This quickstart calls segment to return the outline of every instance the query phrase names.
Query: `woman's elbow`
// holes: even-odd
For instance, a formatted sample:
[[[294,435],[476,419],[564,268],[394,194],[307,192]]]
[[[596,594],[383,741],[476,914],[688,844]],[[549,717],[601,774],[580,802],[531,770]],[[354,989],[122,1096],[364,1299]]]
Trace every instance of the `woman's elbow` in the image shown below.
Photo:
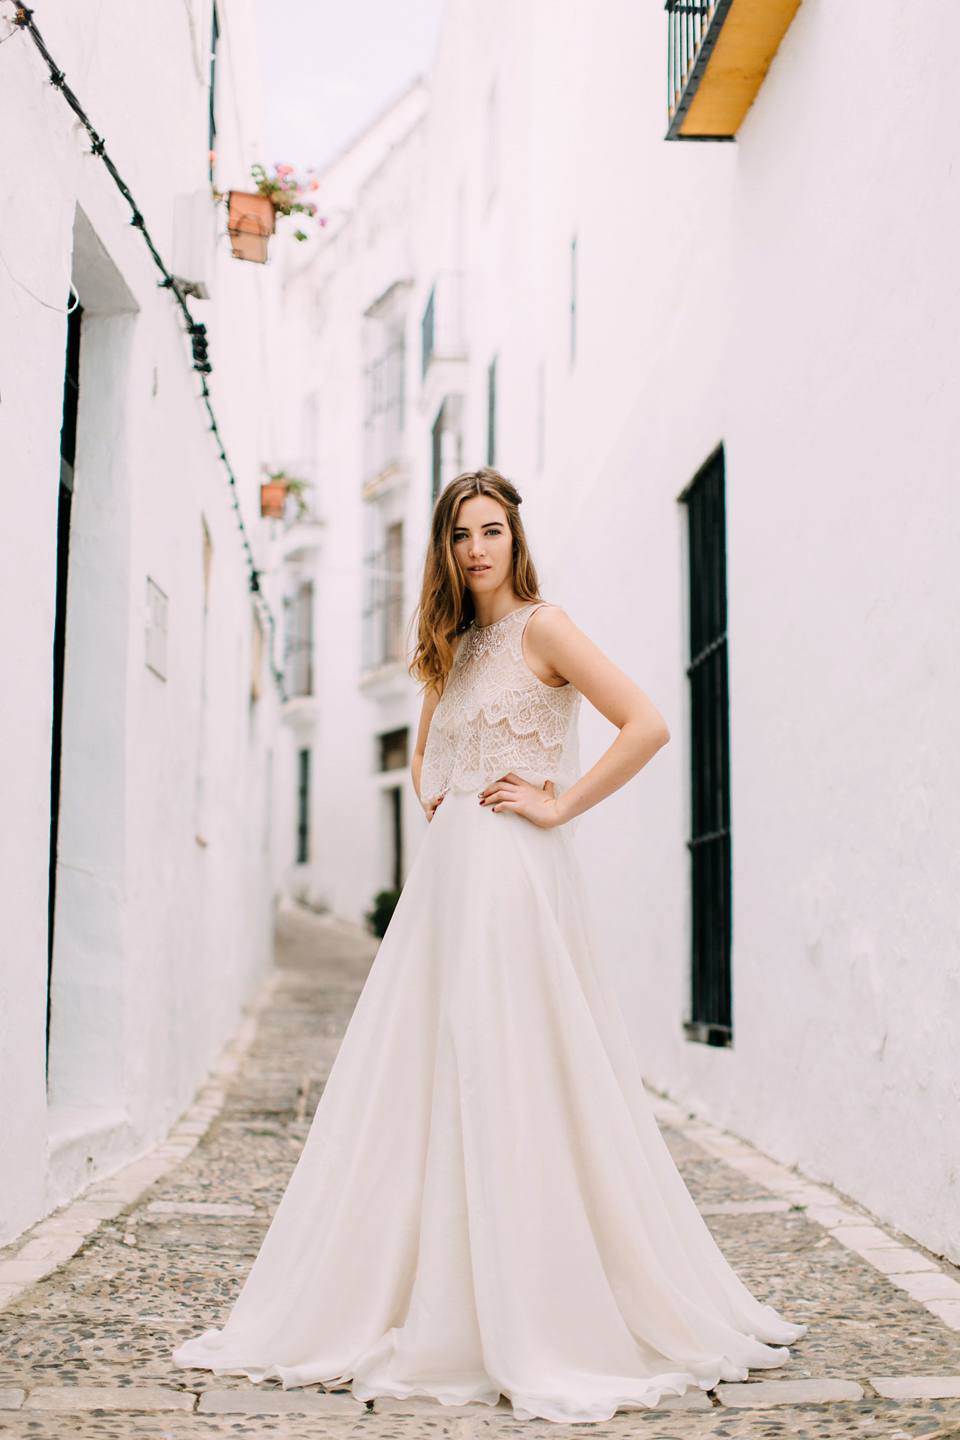
[[[664,747],[671,740],[671,735],[668,726],[662,717],[658,717],[658,721],[654,727],[652,737],[652,741],[654,753]]]

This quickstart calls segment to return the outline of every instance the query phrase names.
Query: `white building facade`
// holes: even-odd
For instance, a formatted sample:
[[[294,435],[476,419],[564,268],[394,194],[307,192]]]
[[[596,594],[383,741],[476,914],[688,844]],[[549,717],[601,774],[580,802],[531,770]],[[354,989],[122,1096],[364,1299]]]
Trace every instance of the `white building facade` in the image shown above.
[[[314,740],[325,781],[313,795],[314,827],[326,835],[310,880],[315,898],[356,917],[384,878],[378,737],[414,724],[416,704],[391,650],[362,661],[363,558],[375,553],[388,581],[399,565],[388,537],[403,513],[403,613],[411,610],[434,488],[458,470],[493,461],[518,483],[545,589],[661,706],[675,739],[645,775],[583,820],[577,841],[641,1066],[651,1082],[808,1174],[831,1182],[937,1252],[960,1260],[960,1064],[952,1034],[960,989],[957,916],[960,762],[947,730],[960,694],[956,481],[958,271],[951,257],[960,205],[954,166],[960,136],[949,57],[960,17],[891,0],[811,0],[768,8],[784,17],[726,142],[664,142],[667,24],[661,4],[449,0],[425,118],[371,180],[336,241],[286,288],[314,317],[318,402],[342,437],[327,463],[339,497],[318,564],[330,597],[316,624],[330,714]],[[402,488],[362,457],[364,363],[358,347],[367,318],[386,333],[399,316],[407,346]],[[751,44],[747,5],[705,9],[729,27],[722,44]],[[608,726],[588,713],[584,722],[585,762],[610,741]],[[370,500],[383,510],[369,533]]]
[[[251,591],[251,571],[267,568],[269,538],[259,519],[260,467],[276,460],[265,353],[273,306],[268,272],[232,258],[216,189],[250,189],[250,163],[262,159],[260,99],[252,6],[241,0],[192,0],[167,14],[107,3],[93,19],[56,0],[34,12],[44,41],[117,168],[165,265],[187,286],[193,318],[206,327],[215,438],[201,390],[186,323],[123,196],[26,32],[16,33],[4,6],[0,98],[7,149],[0,208],[0,467],[0,562],[6,676],[0,708],[2,951],[0,967],[0,1244],[101,1175],[150,1148],[183,1110],[227,1039],[269,958],[273,899],[272,792],[279,700],[270,669],[270,578]]]
[[[424,119],[429,97],[423,83],[415,82],[319,175],[317,231],[303,247],[290,245],[285,254],[282,431],[291,437],[288,466],[309,484],[306,516],[290,510],[279,552],[285,566],[286,655],[310,657],[287,667],[290,697],[284,706],[285,738],[279,794],[283,812],[279,835],[287,887],[302,901],[362,921],[378,892],[397,890],[405,877],[424,823],[408,772],[419,706],[416,689],[406,670],[406,630],[430,509],[421,485],[423,430],[420,414],[420,289],[415,271],[416,199],[423,189]]]

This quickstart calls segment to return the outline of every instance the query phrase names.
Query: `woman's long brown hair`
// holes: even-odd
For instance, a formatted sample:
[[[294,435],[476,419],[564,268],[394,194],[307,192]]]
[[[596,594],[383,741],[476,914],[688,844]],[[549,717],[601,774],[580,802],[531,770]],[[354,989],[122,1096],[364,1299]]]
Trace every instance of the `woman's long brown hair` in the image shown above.
[[[460,506],[464,500],[484,495],[502,505],[513,537],[513,587],[520,601],[540,600],[538,580],[519,513],[521,497],[511,482],[490,466],[461,474],[445,487],[435,505],[419,606],[415,619],[416,643],[409,673],[441,695],[453,662],[453,640],[475,620],[474,603],[454,554],[453,535]]]

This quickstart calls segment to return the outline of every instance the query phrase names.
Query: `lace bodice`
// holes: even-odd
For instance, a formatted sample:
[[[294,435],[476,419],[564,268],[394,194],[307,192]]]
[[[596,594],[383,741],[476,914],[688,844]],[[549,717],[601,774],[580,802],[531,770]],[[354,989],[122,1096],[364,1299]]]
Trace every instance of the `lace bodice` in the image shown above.
[[[518,609],[486,627],[473,626],[463,633],[445,689],[432,718],[421,774],[421,794],[425,802],[451,792],[478,791],[510,771],[538,784],[553,780],[558,795],[576,780],[578,772],[577,716],[581,694],[570,684],[551,688],[530,670],[522,654],[522,636],[527,621],[540,604],[532,604]]]

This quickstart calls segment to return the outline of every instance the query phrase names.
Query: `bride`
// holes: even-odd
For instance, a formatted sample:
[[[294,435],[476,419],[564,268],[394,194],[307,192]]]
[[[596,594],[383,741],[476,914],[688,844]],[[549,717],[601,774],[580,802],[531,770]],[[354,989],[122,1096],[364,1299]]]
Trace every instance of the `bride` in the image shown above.
[[[412,775],[430,824],[339,1052],[305,1147],[252,1271],[225,1326],[185,1343],[174,1355],[178,1365],[298,1385],[351,1382],[356,1398],[430,1396],[447,1405],[510,1399],[517,1417],[585,1423],[748,1374],[786,1361],[784,1346],[804,1333],[753,1298],[723,1259],[673,1164],[646,1102],[633,1054],[593,937],[567,823],[628,782],[670,737],[651,701],[555,608],[542,603],[512,484],[487,467],[453,480],[436,502],[412,670],[426,688]],[[576,774],[576,721],[581,694],[618,728],[611,747],[581,779]]]

